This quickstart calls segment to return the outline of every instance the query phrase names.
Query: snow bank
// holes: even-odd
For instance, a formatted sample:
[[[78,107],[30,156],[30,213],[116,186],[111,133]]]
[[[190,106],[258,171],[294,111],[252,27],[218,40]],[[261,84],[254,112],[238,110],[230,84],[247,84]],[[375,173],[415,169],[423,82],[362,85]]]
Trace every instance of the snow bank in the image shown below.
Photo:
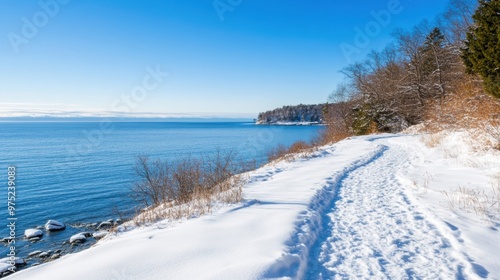
[[[269,125],[286,126],[301,126],[320,125],[325,125],[324,123],[316,122],[283,122],[277,121],[279,122],[269,122],[271,123],[263,122],[256,122],[257,125]]]
[[[58,260],[15,273],[7,279],[120,279],[254,279],[277,278],[284,279],[381,278],[449,278],[470,279],[483,278],[500,279],[499,220],[492,214],[483,216],[467,209],[451,205],[448,196],[460,187],[485,190],[500,170],[500,155],[483,153],[482,157],[463,147],[458,157],[451,157],[446,154],[447,144],[460,143],[460,136],[449,134],[456,140],[432,147],[424,145],[421,136],[395,135],[383,135],[351,138],[331,146],[326,146],[309,158],[300,158],[292,162],[279,162],[267,165],[251,173],[243,195],[245,199],[242,203],[222,208],[210,215],[189,219],[181,223],[163,222],[106,237],[94,247],[79,253],[65,256]],[[467,159],[474,159],[478,163],[466,165]]]

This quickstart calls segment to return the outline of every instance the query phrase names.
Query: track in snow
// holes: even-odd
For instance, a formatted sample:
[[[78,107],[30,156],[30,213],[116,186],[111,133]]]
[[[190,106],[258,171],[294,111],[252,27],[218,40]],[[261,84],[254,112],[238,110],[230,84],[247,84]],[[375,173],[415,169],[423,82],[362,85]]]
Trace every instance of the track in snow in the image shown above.
[[[302,213],[297,224],[296,231],[288,242],[288,255],[267,274],[268,278],[290,277],[296,279],[468,279],[477,277],[466,272],[470,266],[438,229],[408,198],[404,191],[405,187],[397,180],[396,175],[407,162],[408,157],[404,150],[396,145],[385,146],[381,145],[372,153],[359,160],[341,172],[326,178],[326,185],[311,202],[307,213]]]
[[[384,279],[388,278],[399,279],[450,279],[463,278],[463,264],[456,257],[456,253],[450,244],[430,222],[412,205],[403,191],[405,187],[398,183],[396,175],[401,166],[405,164],[407,157],[402,149],[393,146],[384,151],[382,155],[349,173],[341,180],[335,206],[323,218],[327,226],[322,228],[321,237],[311,250],[306,277],[310,279],[346,279],[359,278]]]

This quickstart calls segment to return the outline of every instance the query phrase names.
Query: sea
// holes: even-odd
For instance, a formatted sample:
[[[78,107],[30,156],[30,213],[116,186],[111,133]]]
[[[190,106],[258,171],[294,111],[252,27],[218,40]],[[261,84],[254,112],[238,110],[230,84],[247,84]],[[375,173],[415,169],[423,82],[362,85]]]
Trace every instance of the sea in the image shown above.
[[[72,253],[92,246],[96,241],[90,240],[81,246],[70,246],[67,241],[71,235],[88,230],[90,225],[110,219],[118,219],[117,212],[129,213],[138,206],[129,196],[131,188],[139,179],[134,170],[135,159],[139,156],[148,156],[152,158],[173,161],[189,156],[193,157],[219,150],[236,152],[238,159],[248,163],[253,162],[258,166],[266,163],[268,151],[278,145],[288,146],[297,141],[312,141],[323,127],[317,126],[263,126],[248,122],[127,122],[98,121],[90,122],[0,122],[0,238],[10,237],[11,231],[8,226],[14,222],[15,244],[4,242],[0,249],[0,259],[11,253],[10,245],[15,245],[15,256],[27,259],[28,266],[51,260],[27,256],[34,251],[58,251],[62,254]],[[58,232],[45,232],[40,241],[32,242],[23,238],[24,230],[31,228],[41,228],[50,218],[66,223],[68,229]],[[9,168],[15,167],[15,177],[8,177]],[[8,189],[9,180],[14,182],[15,188]]]

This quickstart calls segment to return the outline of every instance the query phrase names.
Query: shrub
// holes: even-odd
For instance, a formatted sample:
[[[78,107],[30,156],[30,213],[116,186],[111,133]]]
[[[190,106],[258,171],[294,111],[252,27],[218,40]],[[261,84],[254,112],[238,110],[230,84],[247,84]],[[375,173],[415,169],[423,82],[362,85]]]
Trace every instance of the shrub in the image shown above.
[[[271,149],[267,152],[267,156],[268,162],[272,162],[279,159],[283,158],[288,152],[288,150],[284,145],[280,144],[275,147]]]
[[[135,184],[132,190],[132,197],[139,202],[144,211],[138,213],[134,219],[137,224],[156,221],[160,219],[188,217],[194,215],[210,212],[213,202],[218,201],[228,203],[240,202],[242,195],[242,187],[244,183],[243,176],[236,173],[243,170],[244,166],[235,160],[235,153],[217,151],[216,153],[203,156],[199,158],[187,157],[176,162],[153,160],[146,156],[137,157],[135,169],[140,181]]]
[[[278,160],[283,160],[290,161],[295,159],[298,154],[303,153],[307,153],[311,151],[316,146],[320,145],[320,143],[313,144],[309,144],[303,141],[297,141],[288,148],[281,144],[270,150],[267,155],[269,163]]]

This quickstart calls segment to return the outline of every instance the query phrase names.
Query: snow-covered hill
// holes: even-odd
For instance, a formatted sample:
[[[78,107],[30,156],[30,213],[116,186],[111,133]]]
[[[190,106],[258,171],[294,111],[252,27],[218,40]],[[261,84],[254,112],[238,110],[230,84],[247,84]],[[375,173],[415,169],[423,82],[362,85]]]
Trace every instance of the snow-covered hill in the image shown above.
[[[461,140],[463,135],[451,134],[424,144],[421,136],[387,134],[352,138],[323,148],[306,158],[271,164],[250,173],[249,183],[244,190],[244,202],[220,209],[216,213],[174,224],[162,223],[120,234],[80,253],[65,256],[59,260],[22,271],[12,275],[7,279],[83,279],[87,280],[174,279],[404,279],[500,279],[500,219],[499,215],[500,171],[500,152],[469,151]]]

